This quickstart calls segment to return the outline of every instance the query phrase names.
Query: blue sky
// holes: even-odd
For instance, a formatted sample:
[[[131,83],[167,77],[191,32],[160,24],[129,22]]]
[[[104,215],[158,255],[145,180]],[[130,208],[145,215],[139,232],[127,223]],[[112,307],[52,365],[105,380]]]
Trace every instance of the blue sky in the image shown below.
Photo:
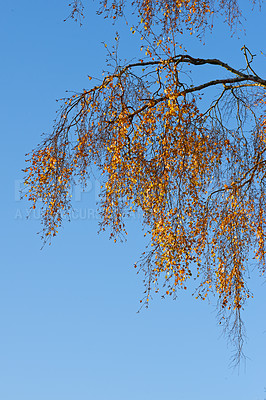
[[[66,90],[80,90],[88,85],[87,74],[100,77],[105,65],[106,52],[101,42],[112,43],[117,28],[121,31],[121,58],[132,59],[139,42],[122,23],[114,27],[106,20],[96,15],[94,2],[86,8],[86,18],[82,27],[72,21],[62,22],[68,13],[67,0],[14,0],[2,3],[0,16],[1,46],[1,117],[2,139],[1,171],[2,187],[1,205],[0,302],[0,400],[159,400],[169,398],[176,400],[220,400],[224,399],[259,400],[266,398],[266,363],[265,285],[256,272],[251,270],[250,287],[255,296],[246,308],[244,315],[248,339],[245,348],[248,359],[239,372],[228,368],[231,351],[216,324],[215,300],[210,304],[194,300],[190,293],[181,293],[176,301],[155,298],[150,308],[137,313],[143,290],[142,280],[133,267],[143,249],[143,240],[138,220],[130,220],[127,244],[113,244],[105,234],[98,235],[96,204],[98,184],[93,178],[86,193],[81,193],[78,188],[73,193],[75,214],[71,223],[66,222],[57,238],[42,250],[40,236],[36,234],[41,229],[38,211],[26,219],[28,203],[18,199],[25,156],[40,140],[41,132],[50,132],[58,105],[56,99],[63,97]],[[255,53],[265,50],[265,5],[261,13],[246,11],[246,35],[231,38],[223,23],[218,23],[216,32],[207,38],[204,48],[196,43],[187,43],[192,55],[218,57],[236,66],[242,65],[240,49],[244,43]],[[266,57],[258,57],[257,70],[264,74]],[[249,2],[243,1],[245,8]]]

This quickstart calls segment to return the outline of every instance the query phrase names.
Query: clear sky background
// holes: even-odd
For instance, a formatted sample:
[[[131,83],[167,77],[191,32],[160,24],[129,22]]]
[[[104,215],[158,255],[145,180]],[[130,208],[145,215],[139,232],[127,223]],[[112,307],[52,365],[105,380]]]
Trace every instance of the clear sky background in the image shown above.
[[[121,58],[133,59],[138,41],[122,23],[113,27],[110,22],[96,15],[96,3],[87,0],[86,18],[82,27],[71,21],[63,22],[69,11],[65,0],[14,0],[1,2],[0,22],[1,48],[0,101],[2,154],[0,159],[1,171],[1,203],[0,304],[0,400],[160,400],[164,399],[179,400],[264,400],[266,383],[266,353],[265,284],[251,268],[250,288],[254,293],[254,299],[249,302],[244,314],[247,332],[246,353],[249,359],[239,370],[228,369],[231,351],[216,324],[215,300],[211,304],[195,300],[191,295],[192,291],[181,293],[176,301],[155,297],[149,309],[137,313],[143,293],[142,279],[133,267],[143,250],[144,243],[138,222],[130,219],[128,241],[124,244],[113,244],[105,234],[98,235],[96,204],[99,183],[93,179],[87,193],[73,192],[75,214],[71,223],[66,222],[52,245],[41,249],[40,235],[35,235],[41,229],[38,211],[26,219],[28,203],[18,199],[25,156],[40,140],[41,132],[50,132],[58,105],[55,100],[64,96],[66,90],[80,90],[89,86],[87,74],[100,77],[105,65],[105,50],[101,42],[112,43],[117,28],[121,34]],[[246,8],[246,36],[231,37],[223,22],[219,23],[214,35],[206,38],[205,47],[187,43],[187,47],[194,56],[219,57],[237,67],[243,66],[240,49],[244,43],[258,56],[257,69],[265,77],[266,58],[259,56],[260,50],[265,51],[266,23],[266,8],[251,15],[247,0],[241,0]]]

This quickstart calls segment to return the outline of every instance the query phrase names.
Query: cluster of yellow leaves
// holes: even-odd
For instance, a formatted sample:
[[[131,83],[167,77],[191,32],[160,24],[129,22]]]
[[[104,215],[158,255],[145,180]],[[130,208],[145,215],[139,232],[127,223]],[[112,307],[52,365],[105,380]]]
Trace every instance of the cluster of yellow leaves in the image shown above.
[[[182,34],[184,29],[189,30],[191,34],[197,31],[200,35],[207,27],[212,29],[212,22],[210,18],[213,14],[218,15],[223,15],[231,28],[237,23],[241,16],[241,12],[237,0],[172,0],[168,1],[158,0],[133,0],[131,4],[133,8],[138,10],[140,22],[141,25],[138,25],[145,35],[154,32],[154,27],[160,30],[163,35],[178,33]],[[118,17],[123,15],[126,4],[125,0],[99,0],[101,7],[99,12],[107,14],[114,20]],[[254,4],[257,0],[250,0]]]
[[[30,187],[26,195],[31,202],[33,202],[32,208],[36,208],[36,203],[39,198],[43,204],[42,210],[43,210],[42,218],[43,217],[44,230],[45,236],[51,235],[55,236],[62,221],[62,210],[67,211],[68,207],[66,200],[68,196],[69,183],[73,168],[66,160],[66,151],[67,143],[60,143],[60,149],[57,148],[58,143],[54,144],[52,142],[48,145],[46,144],[32,153],[30,161],[30,166],[23,171],[27,174],[24,184]]]
[[[102,229],[109,225],[114,238],[125,232],[124,217],[141,209],[146,233],[150,238],[150,245],[139,264],[146,275],[146,298],[148,302],[151,289],[158,291],[160,278],[164,280],[165,294],[173,294],[178,287],[186,289],[186,282],[191,276],[203,278],[198,290],[198,296],[205,299],[210,290],[217,290],[222,308],[240,309],[250,294],[245,285],[246,261],[250,255],[250,245],[256,245],[255,255],[265,268],[265,180],[263,155],[266,141],[265,120],[261,120],[259,127],[250,138],[247,146],[239,132],[228,132],[211,126],[199,111],[193,97],[189,98],[179,93],[175,69],[166,63],[166,82],[161,93],[155,98],[148,89],[148,84],[126,70],[105,78],[100,86],[72,97],[66,101],[62,108],[61,116],[52,135],[32,154],[25,181],[29,188],[29,200],[33,202],[33,208],[39,198],[43,204],[43,218],[45,238],[55,234],[62,221],[62,213],[68,213],[70,205],[69,187],[76,178],[86,181],[91,163],[97,164],[102,173],[104,182],[101,198]]]

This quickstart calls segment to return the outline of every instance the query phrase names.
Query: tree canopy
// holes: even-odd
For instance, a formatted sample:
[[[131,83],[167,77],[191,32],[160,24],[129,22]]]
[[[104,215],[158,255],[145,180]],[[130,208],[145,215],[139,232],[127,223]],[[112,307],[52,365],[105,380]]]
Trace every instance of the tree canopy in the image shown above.
[[[184,46],[182,34],[187,31],[201,40],[206,29],[213,29],[214,17],[220,16],[227,22],[228,28],[235,31],[241,22],[241,11],[237,0],[172,0],[167,2],[158,0],[135,0],[127,9],[125,0],[99,1],[99,13],[113,20],[125,16],[127,12],[135,12],[138,22],[130,29],[140,34],[143,58],[131,63],[120,65],[115,48],[107,51],[112,68],[99,84],[62,100],[54,129],[28,157],[25,178],[28,198],[35,209],[37,200],[41,200],[44,242],[56,235],[65,215],[69,214],[71,207],[70,184],[81,182],[85,186],[93,168],[97,167],[101,174],[103,183],[100,198],[101,228],[111,227],[111,238],[123,237],[126,233],[125,218],[140,209],[143,216],[144,234],[150,241],[136,267],[143,271],[145,278],[145,297],[142,304],[148,304],[153,291],[175,297],[178,289],[186,289],[191,277],[199,281],[196,297],[206,299],[210,293],[217,293],[219,321],[236,347],[236,362],[242,357],[243,331],[241,312],[247,299],[252,296],[246,283],[250,261],[253,258],[262,275],[265,271],[266,151],[266,80],[253,69],[254,54],[246,46],[242,47],[242,68],[238,69],[216,58],[194,58]],[[216,72],[216,78],[195,83],[199,68],[213,68]],[[83,3],[77,0],[71,3],[71,18],[83,20]],[[208,100],[208,106],[203,105],[202,99],[212,88],[216,88]]]

